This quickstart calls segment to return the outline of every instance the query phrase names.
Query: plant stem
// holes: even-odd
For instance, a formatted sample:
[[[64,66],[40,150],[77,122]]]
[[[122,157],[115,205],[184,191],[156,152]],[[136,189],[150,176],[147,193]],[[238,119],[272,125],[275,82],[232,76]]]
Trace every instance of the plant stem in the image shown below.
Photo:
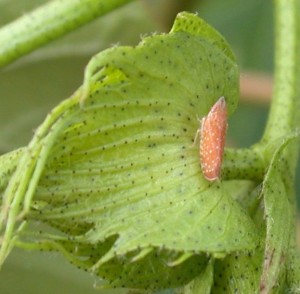
[[[107,13],[133,0],[55,0],[50,2],[43,6],[21,17],[15,21],[7,25],[0,30],[0,67],[4,66],[43,45],[48,43],[53,40],[58,38],[98,17]]]
[[[275,73],[273,99],[267,124],[263,138],[263,142],[269,142],[292,132],[300,128],[300,40],[300,0],[275,0],[275,34],[276,38],[275,45]]]
[[[222,167],[222,178],[225,180],[229,180],[244,179],[251,180],[257,182],[262,182],[266,170],[269,163],[264,161],[264,157],[254,148],[240,149],[226,148],[224,155],[224,161]]]

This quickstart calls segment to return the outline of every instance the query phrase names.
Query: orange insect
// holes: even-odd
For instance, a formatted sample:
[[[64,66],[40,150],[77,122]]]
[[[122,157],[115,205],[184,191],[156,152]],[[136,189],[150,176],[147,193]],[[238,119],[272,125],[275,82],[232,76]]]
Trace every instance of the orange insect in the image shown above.
[[[213,106],[209,112],[207,116],[203,117],[201,121],[200,134],[200,146],[199,151],[201,168],[204,176],[208,181],[214,181],[219,179],[224,149],[227,127],[227,111],[225,98],[221,97]]]

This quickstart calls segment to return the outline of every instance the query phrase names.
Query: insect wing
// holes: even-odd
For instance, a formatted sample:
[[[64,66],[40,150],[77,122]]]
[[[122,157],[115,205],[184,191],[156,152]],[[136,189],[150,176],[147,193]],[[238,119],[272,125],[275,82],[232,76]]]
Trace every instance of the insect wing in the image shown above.
[[[225,143],[226,134],[227,126],[227,112],[225,98],[221,97],[214,105],[206,117],[203,118],[201,122],[200,139],[200,164],[205,178],[210,181],[213,181],[219,178],[220,174],[222,160]]]

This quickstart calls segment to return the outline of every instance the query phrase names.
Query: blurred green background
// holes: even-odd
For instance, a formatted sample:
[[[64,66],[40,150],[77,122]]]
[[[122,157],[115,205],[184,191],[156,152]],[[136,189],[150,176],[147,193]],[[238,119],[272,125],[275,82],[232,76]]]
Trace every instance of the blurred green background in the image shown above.
[[[271,0],[226,0],[139,0],[121,8],[81,28],[65,37],[46,46],[5,68],[0,70],[0,92],[1,96],[0,119],[0,154],[27,144],[32,136],[35,128],[40,124],[47,113],[58,103],[72,94],[82,82],[84,68],[91,56],[100,51],[115,44],[126,45],[136,45],[142,36],[156,32],[168,32],[178,11],[184,10],[196,12],[224,35],[234,49],[242,72],[247,71],[258,71],[271,75],[273,64],[273,9]],[[9,257],[0,274],[0,293],[6,294],[15,293],[31,294],[40,293],[46,294],[117,293],[125,293],[117,290],[98,290],[100,281],[88,274],[77,269],[68,263],[57,253],[26,252],[16,249]],[[243,97],[238,110],[231,118],[229,124],[229,141],[231,145],[242,147],[249,146],[259,140],[263,132],[268,110],[268,101],[251,100],[252,97]],[[46,2],[42,0],[0,0],[0,27],[21,15]]]

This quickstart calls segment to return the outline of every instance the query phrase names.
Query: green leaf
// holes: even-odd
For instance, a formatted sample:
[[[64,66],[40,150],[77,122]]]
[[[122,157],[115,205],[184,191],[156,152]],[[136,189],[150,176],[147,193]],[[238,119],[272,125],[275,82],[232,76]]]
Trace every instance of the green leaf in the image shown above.
[[[223,36],[216,30],[207,23],[201,18],[195,16],[191,16],[191,14],[186,12],[181,12],[177,17],[172,28],[171,33],[183,31],[187,31],[195,36],[199,36],[203,37],[220,49],[224,54],[234,62],[235,62],[235,57],[232,51],[230,46]]]
[[[24,150],[25,149],[21,148],[13,151],[2,156],[1,155],[0,166],[0,191],[4,190],[6,187],[9,181],[11,176],[15,170],[19,160]]]
[[[88,90],[92,92],[104,86],[119,83],[119,86],[123,86],[129,76],[131,86],[135,82],[139,88],[144,87],[144,94],[161,97],[160,87],[164,86],[166,91],[174,93],[176,90],[176,97],[172,98],[170,94],[163,92],[165,99],[185,99],[188,106],[197,109],[192,112],[200,117],[206,114],[219,97],[225,96],[229,114],[233,113],[237,105],[239,90],[239,76],[238,69],[229,47],[223,38],[212,28],[201,20],[196,15],[185,13],[179,13],[175,21],[173,29],[168,35],[156,35],[146,38],[135,48],[125,46],[112,48],[102,52],[94,57],[87,67],[84,85],[83,98],[86,98]],[[157,87],[157,91],[148,88]]]
[[[260,204],[260,199],[261,185],[255,187],[253,182],[247,181],[232,181],[232,185],[236,187],[240,187],[235,196],[238,200],[245,208],[251,216],[257,228],[257,240],[260,240],[255,249],[246,251],[231,253],[224,258],[215,260],[212,293],[258,293],[260,277],[261,277],[263,258],[263,251],[265,235],[265,223],[263,217],[264,210]]]
[[[286,258],[289,248],[293,225],[294,218],[293,205],[290,201],[293,190],[291,182],[291,177],[289,173],[288,163],[285,159],[284,152],[286,147],[291,147],[291,143],[300,136],[296,133],[284,139],[279,146],[273,157],[263,183],[262,195],[264,202],[266,225],[266,235],[263,270],[260,285],[260,289],[261,293],[270,293],[272,288],[280,288],[286,268]]]
[[[198,146],[192,143],[199,124],[197,117],[204,116],[220,96],[225,96],[229,112],[233,112],[237,103],[239,74],[236,66],[217,34],[201,21],[204,31],[194,29],[199,23],[197,16],[184,13],[190,24],[165,35],[156,35],[146,38],[136,47],[116,47],[107,50],[94,57],[87,69],[83,88],[55,109],[40,127],[20,161],[16,172],[7,189],[8,200],[15,204],[10,214],[2,254],[6,256],[15,223],[22,207],[28,221],[42,221],[59,230],[59,234],[32,235],[32,243],[36,240],[43,246],[61,251],[69,260],[82,267],[93,271],[110,282],[112,286],[162,288],[183,285],[203,271],[207,262],[206,253],[220,258],[233,251],[252,250],[257,242],[255,225],[247,213],[232,197],[228,182],[218,182],[210,183],[203,178],[199,164]],[[161,279],[161,272],[168,273],[165,280]],[[145,275],[139,274],[142,268]]]
[[[200,293],[203,294],[210,294],[213,283],[213,264],[214,264],[213,260],[210,260],[205,270],[198,276],[187,285],[183,288],[176,292],[176,293],[181,294],[196,294]]]
[[[297,244],[293,244],[294,246],[290,248],[288,253],[287,256],[287,264],[286,268],[287,274],[287,287],[290,291],[290,293],[299,293],[300,285],[300,259],[299,248],[295,245]]]
[[[234,253],[229,255],[222,260],[216,260],[215,264],[214,279],[214,284],[212,289],[212,293],[257,293],[259,286],[259,278],[261,273],[262,251],[260,248],[256,248],[256,250],[247,252],[238,253]]]

